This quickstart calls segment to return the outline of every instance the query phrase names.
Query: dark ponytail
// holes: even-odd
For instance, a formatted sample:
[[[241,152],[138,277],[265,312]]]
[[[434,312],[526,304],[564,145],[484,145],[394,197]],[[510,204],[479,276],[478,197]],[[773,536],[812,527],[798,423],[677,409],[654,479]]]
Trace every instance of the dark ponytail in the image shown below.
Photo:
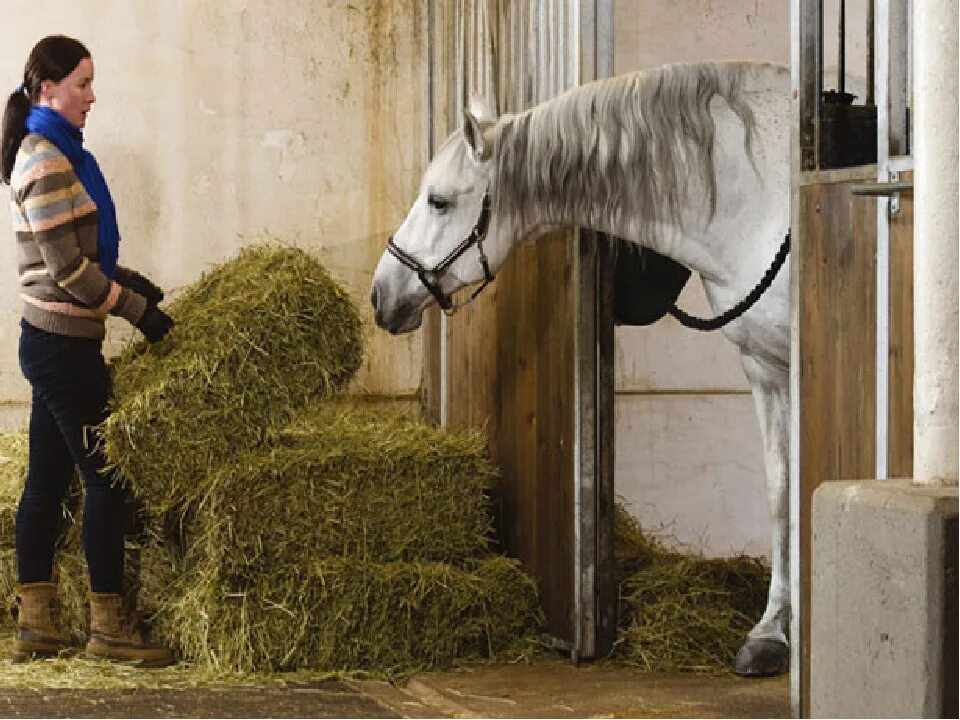
[[[34,46],[25,65],[22,89],[18,89],[9,96],[3,116],[0,140],[0,181],[9,184],[17,152],[27,132],[25,125],[31,106],[38,101],[42,82],[48,79],[58,84],[77,67],[81,60],[90,57],[90,53],[84,45],[75,39],[60,35],[45,37]]]
[[[11,174],[18,149],[27,132],[25,123],[31,107],[31,103],[24,90],[17,89],[9,96],[3,116],[2,127],[2,150],[0,150],[0,178],[4,184],[9,184]]]

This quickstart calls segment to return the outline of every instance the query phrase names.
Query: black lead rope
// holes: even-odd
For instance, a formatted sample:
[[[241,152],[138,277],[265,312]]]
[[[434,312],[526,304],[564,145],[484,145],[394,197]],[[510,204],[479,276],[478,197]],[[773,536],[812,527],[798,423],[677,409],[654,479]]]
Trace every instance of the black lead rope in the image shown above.
[[[781,245],[770,266],[761,280],[743,300],[723,313],[711,319],[705,319],[689,315],[673,304],[668,312],[686,327],[702,331],[711,331],[721,328],[742,315],[754,305],[762,295],[770,286],[784,263],[790,249],[790,231],[788,230]]]

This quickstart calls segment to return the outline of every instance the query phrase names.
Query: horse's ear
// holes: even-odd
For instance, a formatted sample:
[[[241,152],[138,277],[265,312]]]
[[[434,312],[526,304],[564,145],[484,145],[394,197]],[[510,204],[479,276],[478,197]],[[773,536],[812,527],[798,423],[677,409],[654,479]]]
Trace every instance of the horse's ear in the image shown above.
[[[493,125],[497,119],[497,113],[486,97],[475,92],[470,94],[468,105],[468,110],[482,123]]]
[[[481,162],[488,160],[492,154],[493,146],[493,135],[492,130],[494,123],[486,118],[479,117],[470,109],[465,109],[464,114],[463,135],[476,161]]]

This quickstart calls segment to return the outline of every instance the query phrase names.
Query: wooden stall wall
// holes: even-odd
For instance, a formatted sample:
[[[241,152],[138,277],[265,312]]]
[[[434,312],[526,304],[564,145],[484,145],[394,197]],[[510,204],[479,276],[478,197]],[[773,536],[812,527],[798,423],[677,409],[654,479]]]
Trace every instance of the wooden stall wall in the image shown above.
[[[800,334],[800,494],[809,499],[822,482],[872,479],[876,474],[876,281],[877,219],[876,199],[852,195],[850,186],[877,178],[875,165],[852,169],[810,173],[800,188],[800,219],[803,242],[794,246],[802,283],[799,300]],[[889,425],[888,464],[890,477],[910,477],[912,470],[913,333],[912,328],[912,195],[903,195],[898,213],[890,217]],[[809,667],[810,616],[801,615],[801,648],[804,667]],[[801,534],[801,567],[810,568],[811,534]],[[809,607],[811,589],[809,570],[800,579],[804,607]],[[810,502],[801,504],[800,527],[811,527]],[[803,696],[809,697],[809,677],[803,676]]]

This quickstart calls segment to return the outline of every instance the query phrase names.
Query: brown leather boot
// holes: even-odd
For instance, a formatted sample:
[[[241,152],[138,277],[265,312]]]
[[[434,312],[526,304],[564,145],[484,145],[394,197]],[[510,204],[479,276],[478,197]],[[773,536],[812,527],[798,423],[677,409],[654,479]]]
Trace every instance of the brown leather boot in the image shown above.
[[[52,656],[70,647],[69,638],[59,632],[54,624],[51,609],[51,602],[55,595],[56,586],[51,582],[36,582],[16,586],[17,603],[16,607],[17,621],[16,639],[11,658],[12,662],[24,662],[36,657]]]
[[[89,595],[91,613],[90,638],[86,646],[87,657],[106,659],[128,663],[144,667],[162,667],[172,664],[174,660],[172,653],[169,649],[146,642],[139,630],[135,612],[124,609],[121,595],[112,593],[91,593]]]

